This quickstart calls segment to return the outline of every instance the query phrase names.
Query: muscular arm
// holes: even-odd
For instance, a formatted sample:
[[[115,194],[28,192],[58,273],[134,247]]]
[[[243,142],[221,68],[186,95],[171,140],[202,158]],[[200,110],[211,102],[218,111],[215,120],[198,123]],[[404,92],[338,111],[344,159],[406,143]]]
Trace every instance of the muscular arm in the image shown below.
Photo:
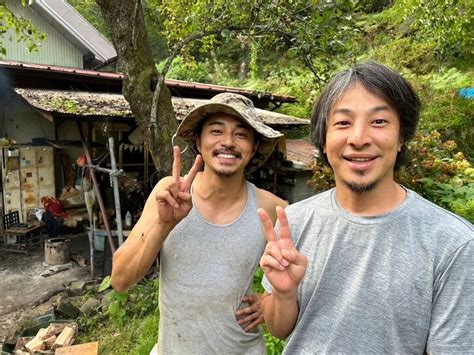
[[[173,147],[174,157],[172,175],[159,181],[148,198],[141,216],[139,220],[132,230],[125,243],[114,253],[111,284],[117,291],[122,292],[140,280],[146,273],[156,258],[165,239],[177,223],[187,216],[192,206],[190,187],[200,167],[202,160],[201,156],[197,156],[193,166],[186,177],[181,178],[181,154],[178,147]]]
[[[113,257],[113,263],[111,283],[114,289],[120,292],[123,292],[140,280],[147,272],[155,260],[162,246],[163,242],[171,230],[173,226],[160,223],[157,211],[157,204],[155,200],[157,185],[147,200],[144,209],[140,218],[132,230],[129,236],[122,246],[117,250]]]

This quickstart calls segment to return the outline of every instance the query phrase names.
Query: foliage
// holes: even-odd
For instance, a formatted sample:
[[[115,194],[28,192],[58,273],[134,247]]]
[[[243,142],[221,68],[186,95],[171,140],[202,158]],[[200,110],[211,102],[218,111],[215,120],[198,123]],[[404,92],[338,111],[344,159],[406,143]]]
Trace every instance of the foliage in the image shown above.
[[[110,275],[102,281],[99,292],[107,291],[110,303],[106,308],[94,316],[82,316],[79,320],[80,327],[79,336],[79,342],[99,341],[101,353],[112,354],[148,354],[152,347],[156,343],[159,319],[158,302],[158,279],[145,280],[136,285],[125,293],[120,293],[110,289]]]
[[[4,45],[5,38],[12,40],[11,34],[10,30],[16,32],[17,42],[26,42],[26,47],[29,52],[34,52],[38,51],[41,45],[41,42],[46,40],[46,34],[38,31],[38,29],[34,26],[30,20],[17,16],[6,7],[2,0],[0,3],[0,58],[6,55],[7,51]],[[26,0],[22,0],[22,5],[26,6],[27,2]]]
[[[472,57],[474,54],[474,37],[470,34],[474,25],[474,5],[472,1],[468,0],[399,0],[399,5],[403,12],[403,19],[411,21],[411,27],[416,30],[421,40],[425,40],[433,41],[436,45],[438,54],[443,58],[454,56],[459,56]]]
[[[239,38],[248,37],[252,43],[252,74],[258,74],[257,66],[256,50],[261,49],[282,53],[286,56],[307,66],[317,78],[318,83],[324,82],[331,69],[338,66],[341,53],[344,53],[354,30],[353,16],[357,11],[351,0],[343,0],[335,2],[321,2],[310,4],[306,1],[299,0],[288,3],[284,1],[265,2],[260,0],[241,0],[230,2],[222,0],[211,2],[204,0],[191,2],[184,0],[163,0],[160,8],[165,19],[164,27],[169,43],[175,45],[194,35],[201,34],[198,41],[193,41],[194,47],[203,53],[207,53],[222,42],[234,41]]]
[[[209,72],[208,68],[205,63],[198,63],[193,60],[185,60],[182,56],[177,56],[174,60],[167,74],[168,78],[179,80],[191,81],[203,83],[207,83],[210,82],[209,77]],[[157,69],[160,71],[162,70],[165,63],[164,60],[157,65]]]
[[[111,38],[108,30],[106,26],[104,21],[100,15],[100,9],[95,0],[67,0],[70,5],[74,7],[76,11],[80,13],[88,22],[104,36],[110,40]]]
[[[406,186],[413,189],[428,199],[448,209],[474,223],[474,169],[462,153],[457,150],[457,145],[453,140],[443,141],[439,132],[434,131],[427,135],[418,134],[416,138],[409,144],[410,156],[410,165],[399,172],[397,177],[400,182]]]

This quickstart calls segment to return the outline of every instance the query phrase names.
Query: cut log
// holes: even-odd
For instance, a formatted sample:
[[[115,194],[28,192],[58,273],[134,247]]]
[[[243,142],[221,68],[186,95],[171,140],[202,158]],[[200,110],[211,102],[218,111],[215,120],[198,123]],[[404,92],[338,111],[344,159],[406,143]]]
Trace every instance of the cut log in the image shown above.
[[[25,347],[28,351],[33,352],[39,350],[45,350],[45,341],[36,337],[29,342],[25,345]]]
[[[64,329],[67,326],[71,324],[65,323],[52,323],[48,326],[47,331],[48,338],[54,335],[54,336],[58,336]]]
[[[90,343],[80,344],[72,346],[60,348],[56,350],[55,355],[97,355],[98,353],[98,342],[92,342]]]
[[[47,328],[40,328],[35,337],[42,340],[48,337],[47,332]]]
[[[31,341],[31,340],[35,338],[36,337],[19,337],[16,342],[14,350],[20,350],[24,348],[27,343]]]
[[[72,326],[67,325],[59,335],[54,343],[51,348],[53,350],[67,346],[71,345],[73,343],[75,335],[75,328]]]
[[[44,339],[45,345],[45,350],[51,349],[57,338],[55,335],[52,336],[46,339]]]

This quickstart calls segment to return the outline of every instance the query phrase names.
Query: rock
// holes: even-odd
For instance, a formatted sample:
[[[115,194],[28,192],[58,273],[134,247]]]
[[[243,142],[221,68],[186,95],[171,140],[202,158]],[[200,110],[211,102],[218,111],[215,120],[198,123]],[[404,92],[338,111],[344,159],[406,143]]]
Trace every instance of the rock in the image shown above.
[[[29,313],[26,312],[21,315],[19,322],[19,323],[22,328],[29,328],[34,326],[36,322],[36,317]]]
[[[89,315],[96,311],[100,306],[100,302],[96,299],[94,298],[90,298],[80,307],[80,311],[84,314]]]
[[[101,304],[102,308],[107,308],[110,303],[111,302],[110,297],[113,291],[114,290],[108,290],[104,295],[101,300]]]
[[[85,281],[73,281],[70,285],[67,292],[68,292],[69,295],[78,296],[76,295],[81,295],[85,289],[86,283]]]
[[[79,314],[80,313],[79,309],[72,304],[68,299],[60,298],[58,301],[57,310],[63,314],[71,318],[76,318]]]

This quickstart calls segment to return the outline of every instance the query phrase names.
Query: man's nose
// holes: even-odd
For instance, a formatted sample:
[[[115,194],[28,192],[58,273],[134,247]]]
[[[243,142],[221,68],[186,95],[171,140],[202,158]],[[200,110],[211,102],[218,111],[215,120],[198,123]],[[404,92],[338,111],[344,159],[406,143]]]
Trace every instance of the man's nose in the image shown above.
[[[235,142],[234,137],[234,135],[230,133],[227,133],[223,135],[221,143],[224,145],[228,147],[230,146],[234,146]]]
[[[357,148],[360,148],[366,145],[370,144],[371,140],[370,129],[370,127],[361,122],[362,123],[355,123],[350,129],[347,143]]]

